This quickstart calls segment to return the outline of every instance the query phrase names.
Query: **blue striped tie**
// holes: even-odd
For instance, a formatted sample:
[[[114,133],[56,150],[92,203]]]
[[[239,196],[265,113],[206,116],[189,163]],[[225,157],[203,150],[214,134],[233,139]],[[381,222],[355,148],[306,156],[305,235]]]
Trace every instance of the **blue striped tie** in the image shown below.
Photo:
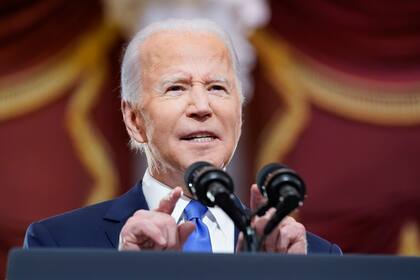
[[[208,208],[199,202],[195,200],[191,200],[184,210],[184,214],[186,219],[194,223],[196,227],[194,231],[190,235],[186,241],[183,246],[183,251],[188,252],[212,252],[211,242],[208,227],[203,223],[202,219],[205,214],[208,210]]]

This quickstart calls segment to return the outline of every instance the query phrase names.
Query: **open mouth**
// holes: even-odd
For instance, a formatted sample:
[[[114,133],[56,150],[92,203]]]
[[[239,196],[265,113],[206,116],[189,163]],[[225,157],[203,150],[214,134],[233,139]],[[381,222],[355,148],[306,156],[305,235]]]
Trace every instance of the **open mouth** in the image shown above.
[[[216,135],[210,132],[194,132],[182,137],[181,136],[181,140],[199,143],[211,142],[217,140],[218,138]]]

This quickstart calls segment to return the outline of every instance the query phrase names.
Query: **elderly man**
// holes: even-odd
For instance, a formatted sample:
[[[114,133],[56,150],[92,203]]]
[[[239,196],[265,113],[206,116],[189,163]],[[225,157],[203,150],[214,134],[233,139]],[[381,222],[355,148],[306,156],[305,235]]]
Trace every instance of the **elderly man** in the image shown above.
[[[133,147],[144,151],[147,157],[148,167],[142,181],[121,197],[34,223],[27,230],[24,247],[113,247],[122,250],[178,250],[191,251],[234,252],[238,242],[238,233],[229,217],[219,208],[208,208],[191,199],[183,181],[184,172],[193,162],[206,161],[221,168],[226,167],[231,159],[241,134],[242,96],[236,57],[228,36],[215,24],[205,20],[169,20],[151,25],[139,32],[128,45],[122,64],[122,109],[124,120]],[[287,216],[267,238],[263,246],[266,251],[305,254],[309,252],[341,253],[338,247],[305,231],[304,226]],[[261,233],[273,211],[268,211],[266,215],[252,221],[257,233]],[[257,207],[264,199],[254,184],[251,188],[251,208]],[[188,215],[196,212],[200,214],[192,218]]]

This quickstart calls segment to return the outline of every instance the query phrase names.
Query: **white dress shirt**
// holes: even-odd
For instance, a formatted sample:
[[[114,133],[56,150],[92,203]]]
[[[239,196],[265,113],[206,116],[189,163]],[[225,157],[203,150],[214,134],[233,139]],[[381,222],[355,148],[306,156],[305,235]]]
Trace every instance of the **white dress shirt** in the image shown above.
[[[209,211],[207,211],[203,218],[203,222],[208,228],[210,236],[212,248],[212,251],[216,253],[234,253],[234,222],[225,214],[223,210],[218,207],[208,207]],[[150,210],[155,209],[159,206],[160,200],[169,194],[172,188],[158,181],[152,177],[147,169],[143,177],[142,186],[144,195]],[[183,195],[178,201],[171,216],[173,217],[178,224],[182,223],[186,221],[183,213],[185,208],[191,199]]]

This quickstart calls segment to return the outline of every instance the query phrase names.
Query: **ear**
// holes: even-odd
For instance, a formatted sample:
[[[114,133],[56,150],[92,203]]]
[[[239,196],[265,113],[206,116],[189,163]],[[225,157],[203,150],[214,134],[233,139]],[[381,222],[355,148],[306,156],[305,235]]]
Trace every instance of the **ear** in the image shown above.
[[[144,123],[144,122],[143,118],[138,110],[136,110],[135,106],[134,106],[129,103],[125,101],[121,101],[121,108],[125,125],[126,127],[127,132],[131,138],[135,140],[139,143],[145,143],[147,142],[147,138],[145,134]]]

